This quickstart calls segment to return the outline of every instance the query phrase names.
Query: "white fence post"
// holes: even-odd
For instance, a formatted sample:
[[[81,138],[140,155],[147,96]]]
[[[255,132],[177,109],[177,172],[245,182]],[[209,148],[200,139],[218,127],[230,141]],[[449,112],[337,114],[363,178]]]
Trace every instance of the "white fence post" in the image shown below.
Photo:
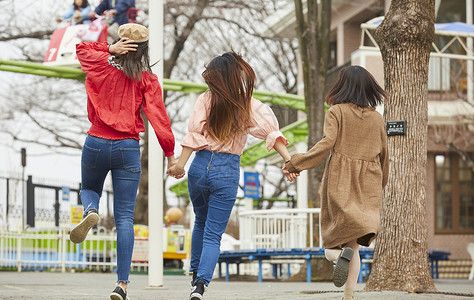
[[[24,233],[19,233],[17,241],[17,257],[18,261],[17,266],[17,271],[20,272],[22,271],[22,257],[21,253],[22,235]]]
[[[60,234],[61,236],[61,244],[62,244],[60,248],[61,250],[61,258],[62,256],[61,263],[61,270],[63,274],[65,272],[66,254],[66,230],[67,229],[63,228]]]

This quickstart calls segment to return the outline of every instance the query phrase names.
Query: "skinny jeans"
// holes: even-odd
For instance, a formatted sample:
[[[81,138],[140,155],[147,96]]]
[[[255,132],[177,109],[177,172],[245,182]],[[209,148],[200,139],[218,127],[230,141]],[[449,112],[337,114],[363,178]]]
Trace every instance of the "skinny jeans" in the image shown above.
[[[81,200],[84,207],[84,216],[92,209],[99,211],[99,202],[103,189],[105,179],[109,171],[111,170],[114,195],[114,203],[113,207],[115,223],[117,234],[117,271],[118,281],[129,282],[129,277],[131,261],[134,243],[134,235],[133,220],[136,197],[141,173],[140,152],[139,141],[134,139],[108,140],[89,135],[88,134],[82,151],[81,166]]]
[[[207,150],[202,150],[197,152],[188,172],[188,190],[192,202],[195,215],[195,221],[192,235],[191,246],[191,256],[190,271],[197,271],[196,281],[203,280],[207,286],[212,278],[220,253],[220,249],[221,237],[225,230],[233,207],[236,199],[240,175],[240,156],[235,154],[215,152]]]

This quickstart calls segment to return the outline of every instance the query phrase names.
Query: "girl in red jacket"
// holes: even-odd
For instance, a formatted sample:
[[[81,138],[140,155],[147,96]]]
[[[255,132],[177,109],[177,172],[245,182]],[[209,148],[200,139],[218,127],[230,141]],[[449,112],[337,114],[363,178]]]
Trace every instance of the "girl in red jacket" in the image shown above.
[[[153,128],[170,166],[175,164],[174,151],[175,143],[169,120],[162,98],[162,92],[157,76],[152,73],[149,61],[148,48],[148,31],[146,27],[136,24],[124,24],[118,29],[119,41],[111,45],[106,43],[84,42],[76,46],[76,53],[82,69],[87,75],[86,83],[88,118],[92,124],[90,128],[82,151],[81,170],[82,175],[81,200],[84,207],[84,219],[71,231],[70,240],[79,244],[85,239],[88,232],[99,221],[98,208],[104,182],[107,174],[111,171],[114,191],[114,216],[117,233],[117,286],[110,296],[111,300],[127,300],[127,287],[134,241],[133,219],[135,202],[141,173],[139,133],[145,131],[144,123],[141,114],[142,108]]]

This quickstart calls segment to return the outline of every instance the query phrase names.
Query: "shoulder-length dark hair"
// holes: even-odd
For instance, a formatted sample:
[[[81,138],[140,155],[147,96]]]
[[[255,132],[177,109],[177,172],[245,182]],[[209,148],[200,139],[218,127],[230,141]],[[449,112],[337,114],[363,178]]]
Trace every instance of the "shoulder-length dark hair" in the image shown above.
[[[88,0],[83,0],[83,2],[81,6],[82,7],[78,7],[75,2],[75,0],[73,1],[73,5],[75,10],[79,10],[79,8],[86,8],[88,5],[89,7]]]
[[[240,133],[246,132],[247,128],[252,126],[251,115],[251,99],[255,83],[256,76],[253,69],[247,62],[243,60],[242,56],[232,51],[216,57],[210,61],[202,75],[209,88],[211,95],[211,99],[210,110],[208,118],[208,130],[212,138],[220,142],[225,142],[230,140]]]
[[[152,74],[153,74],[150,64],[149,52],[148,41],[137,43],[137,51],[129,51],[128,53],[121,55],[116,55],[114,59],[116,62],[122,66],[124,74],[129,78],[135,81],[141,81],[141,75],[143,71],[147,71]],[[115,43],[121,39],[117,39],[114,43]]]
[[[364,68],[360,66],[349,66],[341,70],[337,81],[334,86],[325,98],[326,104],[333,105],[343,103],[352,103],[360,107],[374,107],[381,103],[388,98],[388,94],[384,91],[369,72]]]

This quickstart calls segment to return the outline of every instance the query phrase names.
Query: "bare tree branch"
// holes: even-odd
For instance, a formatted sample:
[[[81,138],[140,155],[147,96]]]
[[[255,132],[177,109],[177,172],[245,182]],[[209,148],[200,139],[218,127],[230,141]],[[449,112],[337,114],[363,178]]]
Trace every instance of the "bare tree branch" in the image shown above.
[[[50,38],[53,32],[53,30],[40,30],[42,31],[37,31],[21,33],[14,35],[7,35],[4,33],[0,35],[0,42],[12,41],[15,40],[28,38],[31,39],[38,39],[42,40]]]

